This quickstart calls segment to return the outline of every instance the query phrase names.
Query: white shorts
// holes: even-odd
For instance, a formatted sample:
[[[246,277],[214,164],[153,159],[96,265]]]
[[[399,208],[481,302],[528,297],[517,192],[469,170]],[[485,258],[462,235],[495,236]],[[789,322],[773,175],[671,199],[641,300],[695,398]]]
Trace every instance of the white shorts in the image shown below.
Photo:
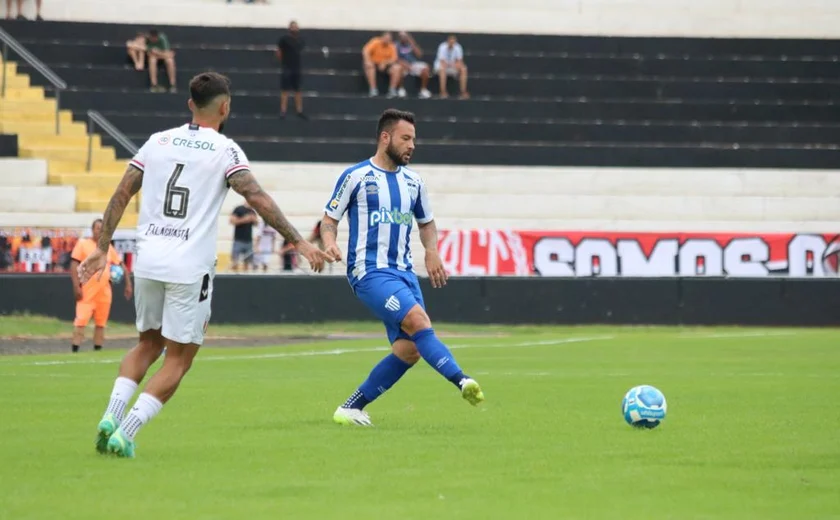
[[[255,264],[261,266],[270,264],[271,258],[273,255],[273,253],[269,251],[270,252],[259,252],[255,254]]]
[[[425,70],[429,68],[428,64],[424,62],[418,61],[410,64],[409,70],[408,71],[410,75],[415,76],[421,76]]]
[[[459,73],[458,69],[454,67],[447,67],[446,70],[446,75],[450,77],[458,77]],[[436,74],[436,75],[440,73],[440,66],[436,65],[434,70],[434,74]]]
[[[134,288],[136,315],[136,325],[139,332],[160,329],[164,338],[180,343],[201,345],[211,314],[211,305],[213,285],[213,273],[208,273],[199,281],[192,284],[182,284],[165,282],[137,277]]]

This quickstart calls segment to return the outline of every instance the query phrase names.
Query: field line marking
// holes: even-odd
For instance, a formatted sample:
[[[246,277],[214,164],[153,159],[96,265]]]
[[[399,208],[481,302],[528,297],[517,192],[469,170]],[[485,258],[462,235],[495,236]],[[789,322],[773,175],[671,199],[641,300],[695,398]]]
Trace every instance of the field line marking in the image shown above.
[[[376,347],[320,350],[289,352],[279,352],[263,354],[239,355],[214,355],[196,357],[196,362],[213,361],[226,361],[307,357],[320,356],[332,356],[348,354],[378,352],[386,352],[392,349],[387,346]],[[534,341],[514,343],[466,344],[457,344],[449,345],[451,349],[456,350],[476,348],[518,348],[547,346],[585,342],[613,340],[616,336],[610,335],[592,336],[561,338],[551,340]],[[120,363],[122,359],[86,359],[84,360],[61,360],[39,361],[20,363],[0,363],[0,366],[47,366],[97,364],[113,364]]]

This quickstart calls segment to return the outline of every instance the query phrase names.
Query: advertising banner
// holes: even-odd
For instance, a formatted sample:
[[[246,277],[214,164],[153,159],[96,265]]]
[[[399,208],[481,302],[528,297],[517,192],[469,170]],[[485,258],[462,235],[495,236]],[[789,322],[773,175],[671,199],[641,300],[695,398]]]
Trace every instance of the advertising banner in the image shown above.
[[[68,272],[71,264],[71,253],[79,238],[91,236],[89,229],[19,227],[17,228],[0,228],[0,272],[25,273],[45,273]],[[112,243],[130,271],[136,250],[135,232],[131,230],[116,230]]]
[[[748,233],[631,233],[540,231],[476,230],[444,231],[439,234],[439,247],[445,267],[454,276],[485,276],[620,277],[666,277],[670,276],[749,277],[783,276],[796,277],[814,277],[837,276],[840,241],[836,234]]]

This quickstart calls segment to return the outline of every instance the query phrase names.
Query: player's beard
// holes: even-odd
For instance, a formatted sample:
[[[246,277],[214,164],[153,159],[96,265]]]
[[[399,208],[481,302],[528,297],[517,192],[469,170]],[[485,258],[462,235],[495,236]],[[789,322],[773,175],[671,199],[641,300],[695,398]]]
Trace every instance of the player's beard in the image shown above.
[[[391,160],[398,166],[404,166],[408,164],[410,159],[404,159],[403,156],[393,144],[389,144],[389,145],[386,149],[386,153]]]

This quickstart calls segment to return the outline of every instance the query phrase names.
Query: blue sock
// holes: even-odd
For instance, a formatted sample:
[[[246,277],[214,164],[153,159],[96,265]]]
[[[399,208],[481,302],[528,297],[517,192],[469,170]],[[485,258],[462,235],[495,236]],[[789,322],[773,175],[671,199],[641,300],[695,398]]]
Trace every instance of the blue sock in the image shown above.
[[[433,328],[429,328],[419,331],[410,338],[415,344],[418,351],[423,359],[444,377],[460,389],[460,381],[466,377],[452,356],[450,351],[436,336]]]
[[[362,384],[348,399],[342,407],[349,408],[362,409],[368,404],[373,401],[395,384],[405,373],[412,365],[403,361],[393,354],[389,354],[378,363],[373,369],[368,377]]]

